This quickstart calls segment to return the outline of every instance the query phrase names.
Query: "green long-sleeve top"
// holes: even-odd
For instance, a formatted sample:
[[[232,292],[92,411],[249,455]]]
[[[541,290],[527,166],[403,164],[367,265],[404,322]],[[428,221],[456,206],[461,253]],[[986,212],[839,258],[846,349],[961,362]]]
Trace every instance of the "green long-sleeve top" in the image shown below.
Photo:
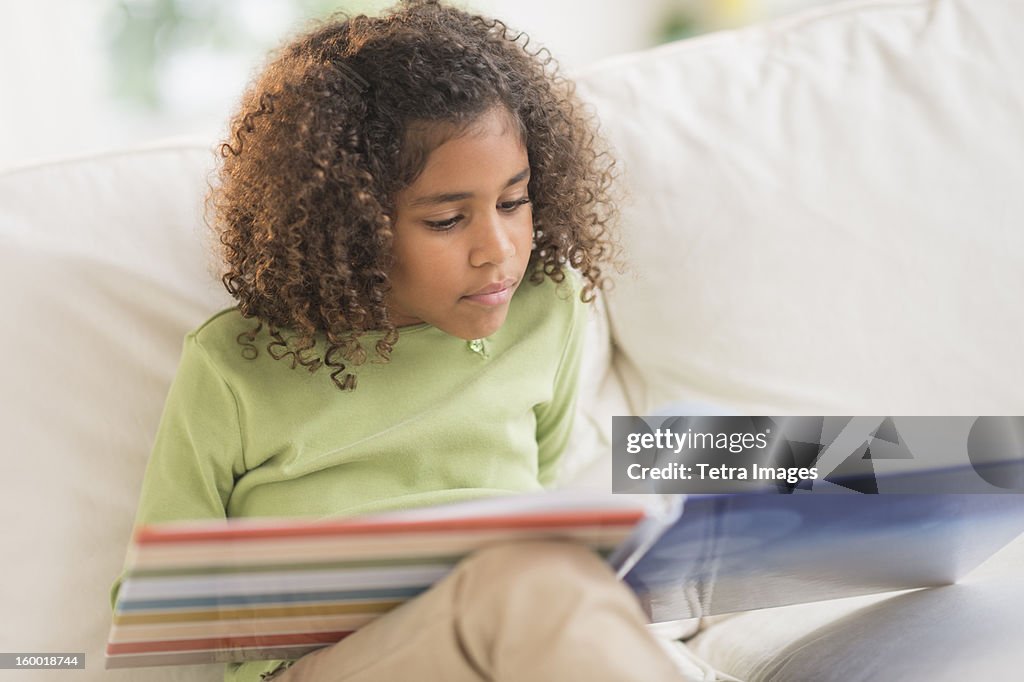
[[[135,525],[175,520],[234,517],[335,516],[431,505],[491,495],[537,490],[554,482],[557,464],[572,425],[585,313],[572,276],[563,285],[523,283],[514,295],[505,324],[489,338],[468,343],[427,324],[401,328],[389,363],[373,363],[374,333],[361,338],[371,360],[351,370],[359,377],[355,391],[341,391],[332,383],[328,366],[311,373],[301,365],[292,370],[290,356],[277,361],[267,355],[268,334],[262,330],[250,345],[244,335],[256,326],[233,308],[221,312],[186,336],[179,368],[171,385],[143,483]],[[281,661],[263,661],[227,665],[226,680],[256,682]],[[115,600],[119,581],[111,589]]]

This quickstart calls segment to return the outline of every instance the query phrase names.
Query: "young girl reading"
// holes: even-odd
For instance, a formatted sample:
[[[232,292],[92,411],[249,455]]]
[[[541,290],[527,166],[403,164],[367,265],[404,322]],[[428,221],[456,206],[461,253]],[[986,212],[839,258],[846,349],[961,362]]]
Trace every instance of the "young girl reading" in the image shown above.
[[[219,517],[349,515],[534,490],[553,483],[572,422],[586,303],[602,285],[614,251],[608,232],[616,213],[610,195],[614,164],[603,152],[571,86],[502,24],[430,1],[404,2],[383,16],[335,19],[285,45],[251,87],[234,119],[210,205],[226,268],[222,281],[238,302],[187,335],[145,476],[136,523]],[[338,680],[677,679],[675,668],[646,630],[640,607],[597,556],[570,543],[532,542],[489,548],[469,557],[435,587],[336,644],[294,661],[262,661],[228,665],[227,679],[293,682]]]

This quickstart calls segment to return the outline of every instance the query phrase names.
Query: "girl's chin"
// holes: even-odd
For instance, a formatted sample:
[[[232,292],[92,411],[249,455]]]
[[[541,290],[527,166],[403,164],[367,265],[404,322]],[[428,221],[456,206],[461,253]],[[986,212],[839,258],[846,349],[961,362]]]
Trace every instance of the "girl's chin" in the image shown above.
[[[504,325],[507,315],[507,307],[500,310],[496,310],[485,319],[466,324],[457,324],[449,326],[436,324],[437,327],[448,334],[467,341],[486,338],[497,332]]]

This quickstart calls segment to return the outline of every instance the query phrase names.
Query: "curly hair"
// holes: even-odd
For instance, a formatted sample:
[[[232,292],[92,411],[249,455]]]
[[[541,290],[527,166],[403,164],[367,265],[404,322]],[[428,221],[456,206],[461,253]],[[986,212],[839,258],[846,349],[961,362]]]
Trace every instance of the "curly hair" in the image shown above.
[[[277,50],[244,95],[221,150],[218,178],[208,198],[224,268],[222,281],[245,318],[257,318],[259,326],[239,336],[245,358],[256,358],[255,335],[266,325],[271,338],[267,353],[313,371],[327,365],[338,388],[353,389],[356,381],[344,363],[362,364],[368,355],[359,340],[366,331],[381,331],[374,349],[381,362],[387,362],[399,335],[386,310],[396,194],[416,180],[433,149],[460,135],[493,106],[504,107],[518,127],[528,155],[531,173],[528,190],[533,206],[535,247],[530,258],[530,282],[564,281],[566,266],[578,270],[584,279],[580,298],[589,302],[606,283],[606,265],[617,265],[619,248],[611,233],[618,214],[612,195],[617,166],[598,134],[597,121],[586,113],[571,81],[561,76],[547,49],[528,50],[529,38],[500,22],[427,0],[405,0],[378,17],[335,15]],[[327,347],[316,353],[316,334],[324,334]]]

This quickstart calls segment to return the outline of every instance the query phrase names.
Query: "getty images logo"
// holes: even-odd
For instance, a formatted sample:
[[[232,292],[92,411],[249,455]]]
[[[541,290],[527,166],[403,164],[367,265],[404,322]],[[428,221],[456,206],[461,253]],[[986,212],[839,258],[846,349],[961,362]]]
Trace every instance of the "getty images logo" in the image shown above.
[[[613,417],[613,460],[624,491],[633,462],[652,469],[672,467],[695,475],[689,480],[681,475],[672,483],[659,483],[661,492],[717,492],[699,475],[704,462],[708,471],[746,468],[751,475],[765,467],[790,470],[816,469],[818,475],[795,482],[780,482],[780,492],[817,488],[819,482],[862,493],[903,492],[1024,492],[1024,416],[875,416],[812,416],[662,415],[653,417]]]

